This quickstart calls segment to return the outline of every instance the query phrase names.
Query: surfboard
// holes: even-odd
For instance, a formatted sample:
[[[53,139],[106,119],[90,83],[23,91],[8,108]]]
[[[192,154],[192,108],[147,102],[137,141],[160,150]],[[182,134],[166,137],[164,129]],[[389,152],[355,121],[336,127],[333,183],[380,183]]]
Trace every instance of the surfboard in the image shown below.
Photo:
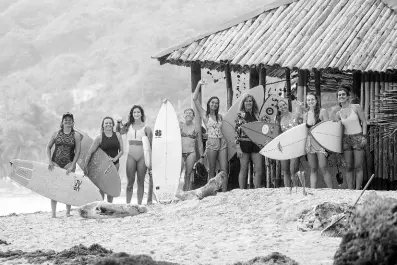
[[[294,158],[302,156],[306,154],[305,149],[305,144],[308,133],[308,129],[305,124],[301,124],[284,132],[275,138],[266,145],[260,152],[264,156],[272,159],[281,160],[285,160]]]
[[[117,169],[107,155],[102,149],[98,148],[92,156],[90,161],[88,165],[88,176],[95,185],[101,190],[105,193],[111,196],[116,197],[120,196],[121,190],[121,181]],[[85,160],[90,147],[94,140],[85,133],[79,129],[75,129],[81,136],[81,150],[80,155],[76,163],[85,171]]]
[[[21,185],[41,195],[53,200],[66,204],[75,206],[79,206],[96,201],[102,201],[102,198],[97,187],[94,185],[88,177],[79,174],[73,173],[66,174],[66,170],[56,167],[51,171],[48,170],[48,164],[24,160],[15,159],[11,161],[12,171],[9,177]]]
[[[151,166],[151,148],[149,138],[147,136],[143,136],[142,139],[143,148],[144,154],[145,164],[149,169]]]
[[[154,190],[156,197],[160,202],[173,200],[178,187],[181,170],[182,148],[179,121],[172,105],[166,98],[163,102],[155,122],[154,129],[154,135],[152,143],[152,167]]]
[[[311,128],[310,133],[317,142],[324,148],[329,151],[337,153],[343,153],[342,147],[342,143],[343,129],[342,125],[340,121],[336,122],[330,121],[325,121],[317,124]]]
[[[244,132],[250,139],[253,142],[261,148],[262,148],[272,140],[277,137],[280,133],[280,126],[276,124],[272,123],[268,123],[261,121],[255,121],[257,122],[253,122],[247,123],[242,125],[241,128]]]

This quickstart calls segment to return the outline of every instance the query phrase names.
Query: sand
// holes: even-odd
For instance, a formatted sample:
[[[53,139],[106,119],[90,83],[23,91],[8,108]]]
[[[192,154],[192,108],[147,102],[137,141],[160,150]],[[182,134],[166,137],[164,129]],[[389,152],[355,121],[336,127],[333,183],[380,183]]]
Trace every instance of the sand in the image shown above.
[[[133,255],[143,254],[150,255],[153,259],[184,264],[228,264],[240,261],[246,261],[258,256],[264,256],[277,251],[303,264],[309,265],[332,264],[334,255],[342,238],[322,237],[319,231],[302,232],[297,230],[297,218],[302,211],[322,202],[353,203],[361,191],[319,189],[315,190],[307,189],[309,196],[303,196],[301,188],[295,193],[290,194],[288,188],[275,189],[235,190],[198,201],[184,201],[176,204],[148,206],[148,213],[132,217],[102,220],[82,219],[76,211],[72,211],[73,217],[66,218],[63,212],[58,213],[58,218],[52,219],[49,212],[0,217],[0,239],[7,241],[10,245],[0,244],[0,251],[15,250],[31,251],[51,249],[57,251],[68,249],[79,244],[89,246],[96,243],[115,252],[126,252]],[[377,194],[397,198],[396,192],[376,191]]]

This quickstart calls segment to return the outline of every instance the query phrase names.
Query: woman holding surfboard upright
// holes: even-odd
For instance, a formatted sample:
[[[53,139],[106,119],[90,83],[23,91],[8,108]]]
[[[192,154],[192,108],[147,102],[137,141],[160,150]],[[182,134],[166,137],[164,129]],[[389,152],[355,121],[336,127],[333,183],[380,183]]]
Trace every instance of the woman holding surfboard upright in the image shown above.
[[[86,167],[83,167],[87,169],[91,158],[93,154],[99,147],[107,154],[114,164],[118,171],[119,169],[119,159],[123,154],[123,144],[121,136],[119,132],[115,132],[114,129],[115,124],[113,118],[109,117],[105,117],[102,121],[101,128],[101,134],[96,137],[89,150],[85,162]],[[113,197],[107,194],[107,201],[111,203],[113,201]],[[105,194],[106,193],[100,190],[103,199]]]
[[[328,154],[324,148],[309,134],[307,137],[306,142],[305,148],[307,155],[308,161],[311,169],[310,178],[310,182],[311,188],[316,188],[317,180],[317,169],[320,169],[324,177],[325,182],[328,188],[332,188],[332,179],[327,167],[327,158]],[[306,96],[306,101],[309,108],[307,112],[303,116],[303,121],[309,129],[313,126],[320,122],[329,120],[328,113],[324,108],[320,108],[319,102],[315,93],[309,92]]]
[[[191,108],[187,108],[184,112],[184,118],[185,122],[181,123],[180,126],[182,145],[182,170],[184,165],[186,168],[185,172],[184,181],[183,191],[187,191],[191,189],[192,183],[190,177],[193,170],[194,165],[196,161],[196,142],[198,139],[198,135],[201,129],[201,127],[196,126],[193,121],[195,116],[195,111]],[[199,160],[202,164],[203,151],[202,145],[198,145],[199,146],[199,150],[200,158]]]
[[[367,122],[361,106],[357,104],[351,104],[349,101],[349,90],[343,87],[338,89],[337,94],[338,101],[341,108],[336,114],[335,120],[338,121],[340,120],[344,127],[344,133],[342,141],[342,146],[346,163],[346,176],[347,184],[349,189],[354,189],[353,171],[355,171],[356,180],[355,187],[357,189],[361,189],[363,178],[363,161],[364,155],[363,151],[367,141],[366,137],[367,133]]]
[[[260,188],[263,173],[262,166],[262,156],[263,155],[259,154],[260,148],[256,144],[251,141],[241,128],[241,125],[247,123],[257,121],[259,120],[259,109],[257,103],[252,95],[247,94],[241,101],[240,107],[240,111],[237,115],[236,124],[236,146],[237,156],[240,161],[239,186],[241,189],[245,189],[247,180],[249,160],[251,158],[254,165],[254,176],[255,174],[254,182],[255,188]]]
[[[208,138],[206,145],[206,152],[208,160],[209,166],[209,179],[213,178],[215,177],[216,163],[218,160],[220,164],[220,170],[225,171],[228,176],[227,143],[222,133],[221,129],[222,121],[222,117],[219,113],[219,105],[220,103],[219,98],[214,96],[209,99],[207,103],[207,108],[205,111],[198,99],[198,94],[201,88],[201,86],[205,84],[203,80],[200,80],[197,85],[193,96],[193,100],[206,127]],[[227,191],[228,177],[226,177],[223,182],[222,191],[225,192]]]
[[[280,100],[277,105],[278,109],[278,115],[277,119],[280,125],[281,131],[282,133],[300,124],[299,120],[300,115],[297,111],[293,113],[289,111],[288,103],[284,100]],[[283,173],[284,179],[284,186],[292,189],[291,180],[295,179],[294,177],[298,170],[299,157],[297,158],[290,159],[285,160],[281,160],[281,169]]]
[[[152,142],[153,136],[151,128],[145,124],[145,116],[143,108],[138,105],[134,105],[131,109],[129,115],[129,121],[124,125],[120,119],[117,123],[116,130],[122,134],[126,134],[129,145],[126,167],[126,171],[128,182],[126,192],[126,201],[128,205],[131,201],[133,191],[133,187],[135,180],[135,174],[137,174],[137,183],[138,187],[137,194],[137,201],[139,205],[142,203],[144,192],[144,184],[147,168],[145,162],[142,138],[143,136],[147,136],[151,144]],[[147,205],[152,203],[153,185],[153,180],[150,174],[149,185],[149,189],[147,201]]]
[[[53,133],[49,142],[47,146],[47,155],[49,160],[49,164],[48,168],[51,172],[55,166],[57,166],[66,169],[66,174],[76,171],[76,165],[78,158],[80,154],[81,146],[81,139],[79,133],[75,132],[73,127],[74,125],[74,116],[68,112],[63,115],[59,131]],[[56,211],[57,201],[51,200],[52,217],[56,219]],[[71,205],[66,205],[66,216],[70,216]],[[51,157],[51,149],[55,143],[55,149]]]

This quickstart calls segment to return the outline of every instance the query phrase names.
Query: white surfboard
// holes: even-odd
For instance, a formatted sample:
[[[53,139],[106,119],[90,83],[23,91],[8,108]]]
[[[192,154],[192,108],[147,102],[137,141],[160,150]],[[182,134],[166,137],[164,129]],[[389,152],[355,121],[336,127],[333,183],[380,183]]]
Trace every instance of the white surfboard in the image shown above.
[[[151,166],[151,148],[149,138],[147,136],[143,136],[142,139],[143,148],[144,154],[145,163],[146,167],[150,168]]]
[[[152,167],[154,190],[155,195],[160,202],[173,200],[178,187],[181,168],[182,150],[180,130],[178,119],[172,104],[168,100],[164,100],[156,119],[152,144]]]
[[[79,206],[96,201],[102,201],[102,198],[97,187],[94,185],[88,177],[79,174],[73,173],[66,174],[66,170],[56,167],[51,171],[48,170],[48,164],[16,159],[11,161],[12,171],[9,177],[21,185],[41,195],[53,200],[66,204],[75,206]]]
[[[259,119],[269,123],[274,123],[277,113],[277,104],[279,100],[287,100],[274,94],[270,94],[265,100],[265,95],[268,94],[264,89],[262,85],[260,85],[248,90],[241,95],[239,97],[234,103],[223,118],[222,127],[222,132],[227,142],[228,146],[228,159],[230,160],[236,152],[235,135],[235,121],[240,108],[241,101],[247,94],[252,95],[257,103],[259,110]]]
[[[305,124],[301,124],[288,130],[278,136],[268,143],[260,152],[263,156],[273,159],[280,160],[285,160],[295,158],[302,156],[306,154],[305,149],[305,145],[308,133],[308,129]]]
[[[310,133],[317,142],[324,148],[329,151],[337,153],[343,153],[342,147],[342,143],[343,129],[342,125],[340,121],[336,122],[330,121],[325,121],[315,125],[311,128]]]

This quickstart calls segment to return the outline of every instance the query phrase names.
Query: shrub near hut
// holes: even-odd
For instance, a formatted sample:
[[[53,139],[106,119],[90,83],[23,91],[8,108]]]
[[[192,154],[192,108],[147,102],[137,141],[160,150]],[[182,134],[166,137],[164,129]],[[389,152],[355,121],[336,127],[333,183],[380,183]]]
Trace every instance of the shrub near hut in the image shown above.
[[[374,192],[365,197],[364,203],[356,208],[356,210],[350,220],[350,227],[346,234],[343,236],[342,241],[334,257],[334,265],[349,264],[374,264],[378,265],[397,264],[397,199],[381,197]]]

